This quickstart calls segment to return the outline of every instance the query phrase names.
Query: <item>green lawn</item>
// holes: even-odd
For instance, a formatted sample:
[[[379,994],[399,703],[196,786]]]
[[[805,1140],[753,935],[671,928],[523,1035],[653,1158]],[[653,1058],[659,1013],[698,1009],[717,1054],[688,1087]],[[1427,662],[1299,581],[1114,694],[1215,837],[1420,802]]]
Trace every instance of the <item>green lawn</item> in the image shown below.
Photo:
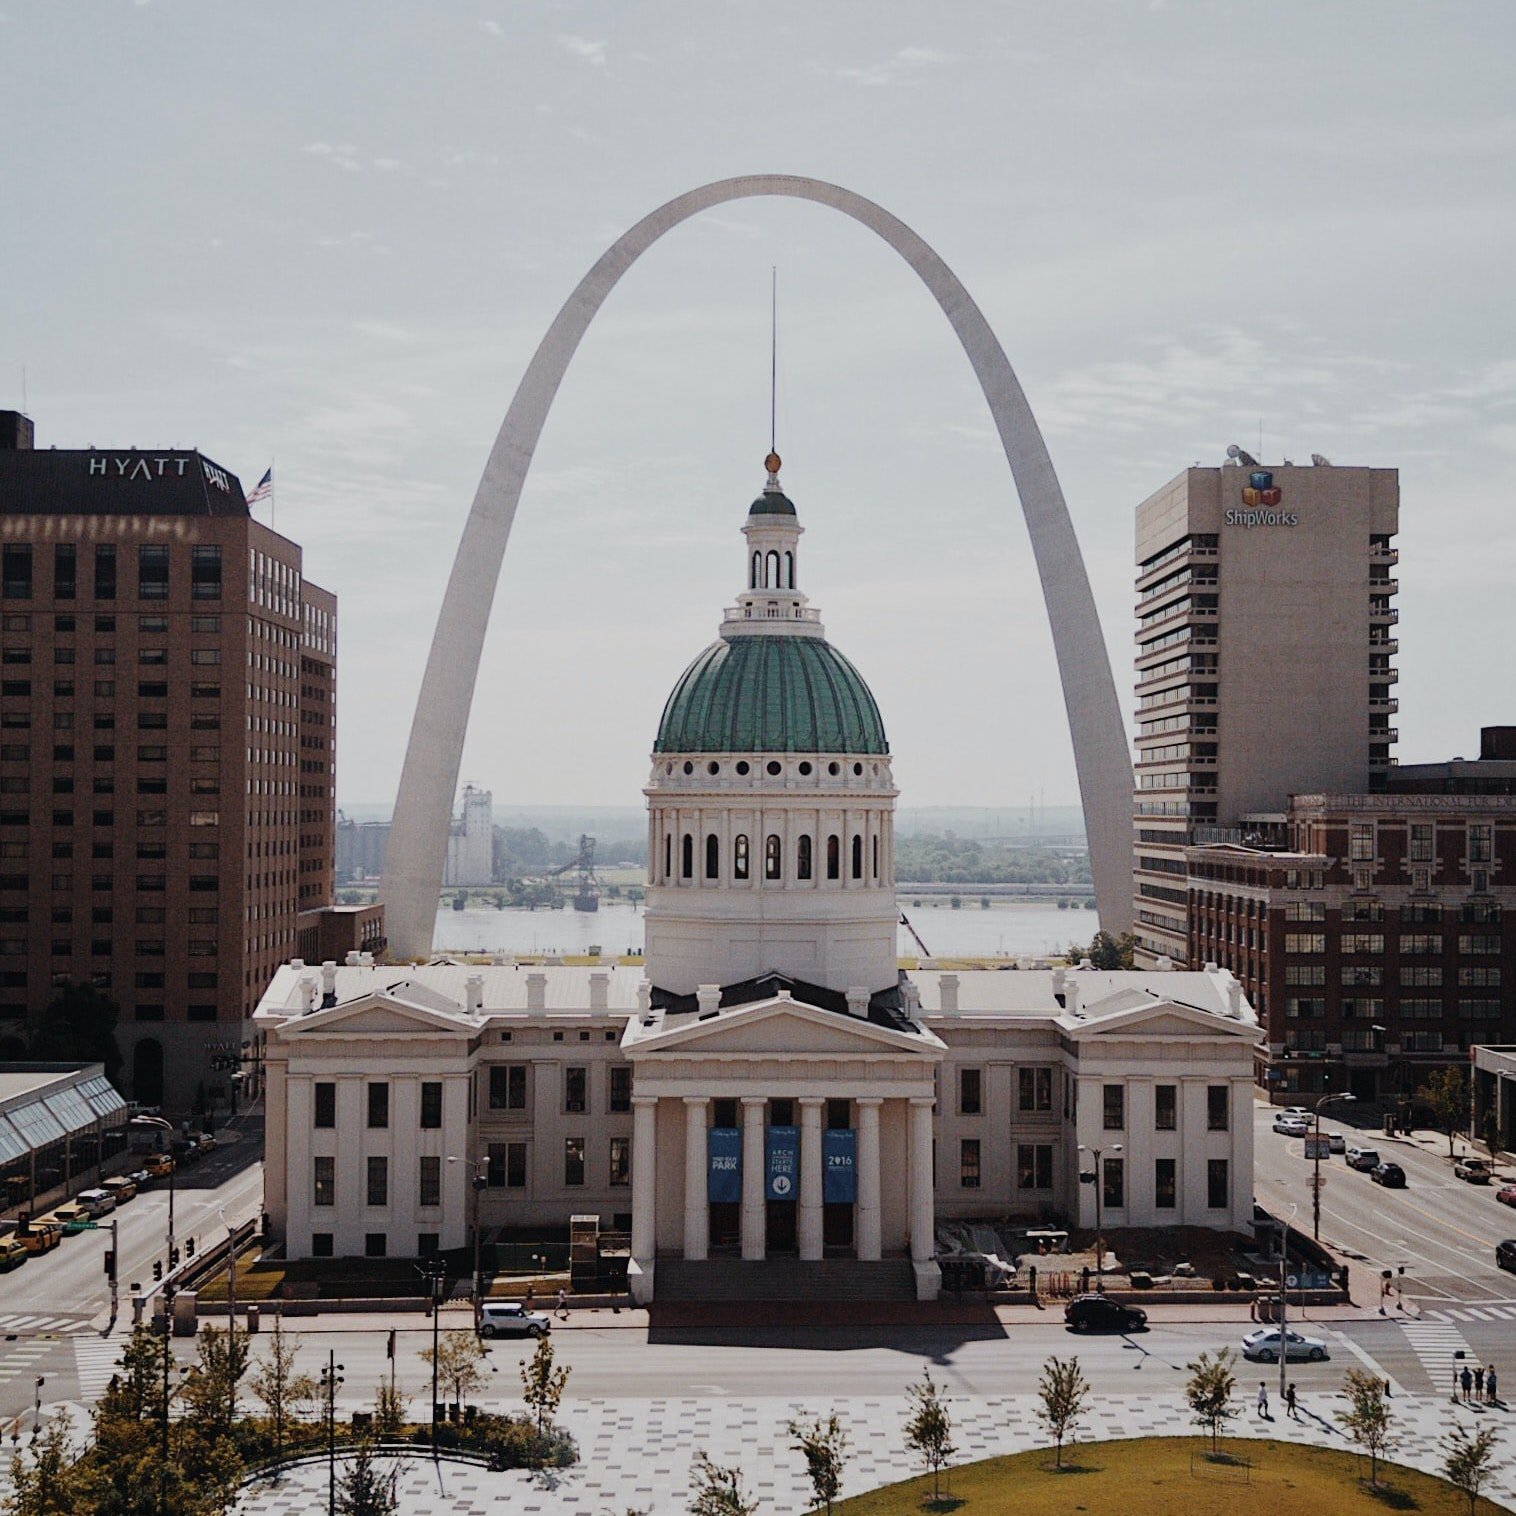
[[[930,1476],[891,1486],[836,1504],[834,1516],[913,1516],[922,1511],[961,1511],[966,1516],[1172,1516],[1386,1516],[1391,1511],[1415,1511],[1427,1516],[1467,1516],[1468,1499],[1442,1481],[1402,1467],[1380,1465],[1380,1492],[1372,1492],[1359,1482],[1367,1476],[1368,1462],[1350,1453],[1271,1441],[1223,1441],[1222,1448],[1251,1461],[1251,1468],[1212,1464],[1203,1458],[1205,1442],[1195,1437],[1083,1443],[1065,1453],[1065,1473],[1052,1472],[1052,1451],[1039,1451],[959,1466],[943,1474],[943,1501],[932,1503]],[[1480,1499],[1480,1515],[1508,1508]]]

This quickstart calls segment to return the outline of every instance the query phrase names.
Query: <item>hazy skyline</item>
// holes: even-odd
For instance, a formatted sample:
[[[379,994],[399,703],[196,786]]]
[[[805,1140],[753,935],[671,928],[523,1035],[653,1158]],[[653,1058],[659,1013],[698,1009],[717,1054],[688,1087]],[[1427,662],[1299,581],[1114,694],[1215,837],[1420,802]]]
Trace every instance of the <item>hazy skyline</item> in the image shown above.
[[[613,237],[668,197],[711,179],[764,170],[829,178],[882,203],[936,247],[987,313],[1046,433],[1090,571],[1125,710],[1131,708],[1132,514],[1137,502],[1191,462],[1217,463],[1232,440],[1272,460],[1310,456],[1401,468],[1401,760],[1476,752],[1478,725],[1516,719],[1504,661],[1516,544],[1505,479],[1516,465],[1516,369],[1502,294],[1515,220],[1516,119],[1506,78],[1516,19],[1495,5],[1373,3],[996,5],[712,4],[235,5],[107,0],[65,8],[0,3],[0,112],[10,167],[0,231],[0,405],[21,405],[21,367],[40,445],[197,445],[252,485],[273,460],[278,528],[304,545],[307,575],[340,596],[338,796],[381,803],[393,795],[437,606],[478,474],[525,363],[563,298]],[[635,805],[662,702],[740,584],[742,520],[768,446],[768,287],[779,266],[779,452],[804,525],[803,586],[880,701],[906,806],[1065,804],[1078,794],[1049,635],[1020,510],[982,398],[942,316],[900,260],[863,230],[814,206],[749,201],[675,231],[622,281],[570,369],[527,483],[496,602],[461,777],[492,788],[498,804]]]

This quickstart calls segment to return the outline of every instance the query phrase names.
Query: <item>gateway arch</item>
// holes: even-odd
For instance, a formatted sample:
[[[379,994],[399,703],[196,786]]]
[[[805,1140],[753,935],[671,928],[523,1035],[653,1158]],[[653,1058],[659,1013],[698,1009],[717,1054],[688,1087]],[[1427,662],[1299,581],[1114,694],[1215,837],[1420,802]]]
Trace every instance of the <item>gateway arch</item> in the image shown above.
[[[986,396],[1020,498],[1048,611],[1073,745],[1101,927],[1115,934],[1130,925],[1132,773],[1118,698],[1083,560],[1056,473],[1021,386],[985,318],[953,272],[916,233],[880,206],[839,186],[799,176],[753,175],[714,182],[674,198],[638,222],[607,250],[578,284],[548,329],[522,378],[494,443],[465,525],[440,611],[416,707],[389,837],[381,890],[392,957],[422,957],[430,952],[452,808],[483,642],[507,541],[530,462],[556,392],[588,326],[624,272],[665,233],[705,209],[736,200],[780,195],[832,207],[876,233],[909,264],[934,296],[957,336]]]

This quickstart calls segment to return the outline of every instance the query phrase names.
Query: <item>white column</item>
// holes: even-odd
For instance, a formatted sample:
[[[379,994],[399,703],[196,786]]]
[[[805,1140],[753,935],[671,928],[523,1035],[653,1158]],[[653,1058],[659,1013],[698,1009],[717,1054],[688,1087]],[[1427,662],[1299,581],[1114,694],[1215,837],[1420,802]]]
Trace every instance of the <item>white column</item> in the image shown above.
[[[932,1114],[934,1102],[931,1097],[916,1097],[909,1101],[909,1212],[912,1260],[919,1263],[930,1260],[934,1252],[934,1207],[932,1166],[933,1148]]]
[[[743,1097],[741,1236],[741,1255],[744,1260],[763,1260],[766,1255],[766,1231],[764,1121],[767,1100],[762,1097]]]
[[[799,1101],[801,1116],[799,1161],[800,1169],[799,1204],[797,1227],[799,1257],[803,1260],[821,1260],[824,1251],[823,1218],[822,1110],[824,1102],[822,1097],[801,1097]]]
[[[656,1183],[656,1097],[633,1096],[634,1123],[632,1165],[633,1193],[632,1256],[639,1261],[651,1261],[656,1252],[655,1209]]]
[[[709,1241],[709,1218],[707,1172],[707,1114],[708,1099],[704,1097],[685,1097],[686,1127],[686,1147],[684,1213],[684,1256],[686,1260],[703,1260],[708,1257]]]
[[[856,1254],[859,1260],[877,1261],[882,1256],[881,1222],[879,1125],[881,1100],[878,1096],[855,1099],[858,1119],[856,1164],[857,1170]]]

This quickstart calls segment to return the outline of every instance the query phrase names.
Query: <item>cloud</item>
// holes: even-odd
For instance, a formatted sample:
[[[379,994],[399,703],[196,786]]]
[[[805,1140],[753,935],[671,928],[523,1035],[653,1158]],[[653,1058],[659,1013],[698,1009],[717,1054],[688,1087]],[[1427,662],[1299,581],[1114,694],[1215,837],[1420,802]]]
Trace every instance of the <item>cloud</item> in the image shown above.
[[[571,34],[560,34],[557,38],[558,43],[573,55],[597,67],[605,67],[607,60],[606,56],[608,43],[605,39],[593,39]]]
[[[352,144],[334,144],[323,141],[304,144],[301,150],[305,153],[322,159],[351,172],[361,172],[361,166],[356,159],[357,147]]]
[[[953,62],[954,55],[932,48],[909,45],[899,49],[887,58],[871,64],[847,66],[824,71],[841,80],[873,87],[915,82],[915,76],[922,70]]]
[[[493,36],[502,38],[506,35],[503,26],[497,21],[487,19],[479,21],[481,29]]]

